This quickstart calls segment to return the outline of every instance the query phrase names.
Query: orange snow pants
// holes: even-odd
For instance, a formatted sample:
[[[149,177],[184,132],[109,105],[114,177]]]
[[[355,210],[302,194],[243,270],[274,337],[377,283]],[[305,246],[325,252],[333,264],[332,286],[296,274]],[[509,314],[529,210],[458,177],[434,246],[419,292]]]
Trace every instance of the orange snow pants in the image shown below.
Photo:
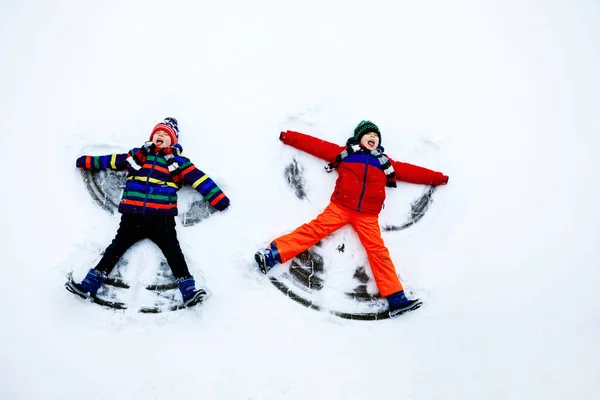
[[[299,227],[294,231],[274,240],[278,250],[282,264],[306,250],[345,225],[351,223],[367,253],[369,262],[378,288],[382,297],[395,293],[403,289],[388,251],[383,242],[377,215],[365,214],[331,202],[325,210],[312,221]]]

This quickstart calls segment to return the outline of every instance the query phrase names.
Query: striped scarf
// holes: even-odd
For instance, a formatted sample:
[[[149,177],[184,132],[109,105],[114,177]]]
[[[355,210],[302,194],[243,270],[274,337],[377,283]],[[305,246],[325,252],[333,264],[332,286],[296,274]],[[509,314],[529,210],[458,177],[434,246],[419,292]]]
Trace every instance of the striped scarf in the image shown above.
[[[168,169],[173,179],[174,183],[181,187],[182,185],[183,178],[181,174],[180,167],[175,158],[174,153],[179,156],[180,151],[177,147],[160,149],[156,154],[157,157],[162,152],[167,164]],[[150,146],[144,146],[139,150],[130,154],[126,160],[134,170],[139,171],[143,166],[146,161],[147,156],[150,150]]]
[[[175,147],[166,149],[161,150],[166,154],[164,156],[166,160],[169,171],[174,181],[180,188],[182,185],[183,178],[181,174],[180,166],[177,162],[173,153],[179,154],[179,150]]]
[[[145,163],[147,155],[147,151],[143,151],[143,149],[134,152],[132,151],[130,152],[128,157],[127,157],[126,161],[134,170],[138,171],[142,168],[144,163]]]
[[[386,187],[397,187],[396,180],[396,175],[393,167],[387,156],[377,149],[370,152],[370,154],[379,160],[384,173],[386,174]],[[341,153],[336,156],[335,160],[326,166],[325,165],[325,170],[329,173],[338,168],[343,160],[350,155],[361,151],[361,146],[357,144],[353,145],[349,144]]]

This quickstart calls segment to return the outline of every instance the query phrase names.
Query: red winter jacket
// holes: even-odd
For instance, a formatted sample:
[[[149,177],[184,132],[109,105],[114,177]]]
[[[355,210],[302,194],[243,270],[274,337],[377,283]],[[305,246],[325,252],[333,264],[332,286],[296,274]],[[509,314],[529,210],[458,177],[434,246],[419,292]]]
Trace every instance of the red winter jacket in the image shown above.
[[[347,156],[337,169],[339,173],[334,191],[331,197],[331,201],[336,203],[361,212],[378,215],[382,208],[385,199],[386,177],[377,158],[368,153],[361,152]],[[346,147],[338,145],[308,135],[293,131],[281,132],[280,140],[284,143],[322,159],[331,163]],[[447,184],[448,177],[441,173],[407,163],[397,162],[388,157],[395,171],[397,180],[418,184],[435,185]]]

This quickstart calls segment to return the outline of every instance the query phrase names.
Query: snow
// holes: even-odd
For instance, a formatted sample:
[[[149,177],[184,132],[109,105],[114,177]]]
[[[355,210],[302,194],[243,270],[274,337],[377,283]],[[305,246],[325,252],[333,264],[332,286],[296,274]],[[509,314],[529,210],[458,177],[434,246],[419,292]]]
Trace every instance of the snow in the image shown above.
[[[384,1],[220,2],[194,1],[48,2],[3,1],[0,28],[0,112],[5,150],[5,182],[0,201],[5,213],[0,230],[1,269],[0,390],[1,399],[157,399],[186,397],[204,399],[356,399],[397,397],[407,399],[592,399],[600,396],[600,301],[597,296],[600,220],[597,208],[599,128],[600,8],[596,1]],[[371,119],[381,127],[385,150],[396,160],[419,164],[449,174],[450,184],[436,191],[434,203],[424,219],[404,232],[383,234],[400,274],[425,302],[424,308],[396,319],[372,322],[349,321],[305,308],[289,300],[252,270],[252,254],[272,239],[313,218],[327,203],[336,177],[321,170],[324,163],[282,145],[277,139],[280,130],[298,130],[341,144],[361,119]],[[193,274],[204,281],[213,296],[198,309],[158,315],[108,311],[75,298],[63,288],[66,273],[72,270],[79,276],[95,263],[114,235],[120,218],[97,208],[85,190],[74,162],[88,145],[128,148],[141,145],[154,125],[168,115],[180,121],[181,141],[188,156],[222,186],[233,202],[231,208],[192,227],[178,226],[179,238]],[[299,201],[283,179],[283,167],[296,154],[307,168],[309,201]],[[404,218],[410,199],[424,188],[404,184],[390,194],[382,218]],[[149,243],[142,243],[130,252],[141,261],[158,254]],[[140,265],[127,273],[148,276]]]

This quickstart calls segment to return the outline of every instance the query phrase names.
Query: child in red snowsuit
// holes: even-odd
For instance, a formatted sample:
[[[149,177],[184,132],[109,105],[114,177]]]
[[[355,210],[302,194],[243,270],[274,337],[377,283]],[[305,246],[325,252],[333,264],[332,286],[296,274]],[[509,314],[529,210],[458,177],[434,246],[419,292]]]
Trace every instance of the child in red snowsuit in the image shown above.
[[[312,221],[299,227],[295,231],[274,240],[270,247],[255,254],[255,259],[261,271],[266,274],[275,264],[286,262],[345,225],[351,224],[365,248],[376,283],[382,297],[388,299],[391,317],[418,308],[422,303],[418,299],[410,300],[406,297],[392,261],[381,236],[378,218],[386,196],[385,187],[396,187],[397,180],[418,184],[443,185],[448,182],[448,177],[441,173],[413,165],[392,160],[385,155],[381,146],[381,134],[379,128],[370,121],[361,121],[355,129],[353,137],[349,138],[346,146],[340,146],[299,132],[287,131],[281,133],[280,141],[331,163],[325,168],[329,172],[337,169],[339,173],[330,203],[323,212]]]

